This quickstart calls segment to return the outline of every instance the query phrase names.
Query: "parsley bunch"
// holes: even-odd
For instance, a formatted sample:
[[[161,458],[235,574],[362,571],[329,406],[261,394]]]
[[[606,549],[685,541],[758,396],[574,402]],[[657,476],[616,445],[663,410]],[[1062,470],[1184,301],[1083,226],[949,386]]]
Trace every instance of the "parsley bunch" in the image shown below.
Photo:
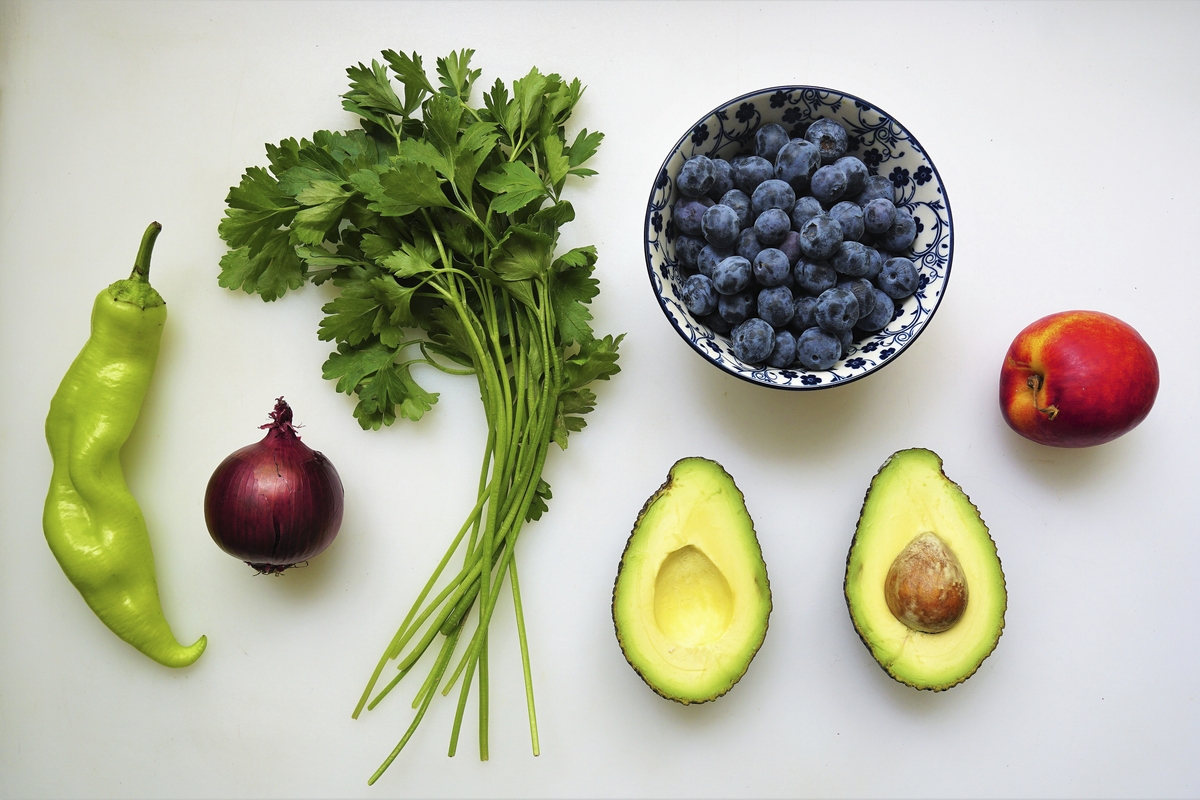
[[[318,336],[337,345],[322,369],[340,392],[358,395],[354,415],[365,430],[421,417],[438,398],[418,385],[411,370],[417,363],[476,378],[489,425],[476,503],[378,663],[353,715],[361,713],[389,661],[400,658],[395,677],[369,701],[371,709],[410,671],[440,633],[442,643],[412,706],[418,709],[409,729],[370,781],[376,781],[412,735],[439,686],[445,696],[462,678],[449,752],[453,756],[471,685],[478,684],[480,759],[488,758],[488,625],[506,574],[512,593],[523,664],[533,751],[539,751],[528,655],[514,550],[523,522],[540,518],[552,493],[541,475],[551,441],[565,449],[569,433],[581,430],[597,398],[587,386],[615,374],[619,337],[594,335],[587,306],[598,291],[595,248],[586,245],[555,256],[560,227],[574,218],[573,206],[561,197],[567,178],[595,175],[583,165],[596,151],[604,135],[582,129],[569,144],[564,126],[583,92],[580,82],[533,69],[509,88],[498,79],[477,109],[469,101],[479,70],[470,68],[471,49],[437,59],[437,88],[425,73],[420,56],[384,51],[382,63],[351,67],[342,106],[360,117],[361,129],[340,133],[324,131],[266,146],[270,168],[250,167],[229,194],[219,233],[231,249],[221,260],[220,285],[273,300],[308,281],[333,283],[341,293],[324,307]],[[465,555],[457,572],[445,579],[446,568],[465,542]],[[461,638],[465,643],[448,677]]]

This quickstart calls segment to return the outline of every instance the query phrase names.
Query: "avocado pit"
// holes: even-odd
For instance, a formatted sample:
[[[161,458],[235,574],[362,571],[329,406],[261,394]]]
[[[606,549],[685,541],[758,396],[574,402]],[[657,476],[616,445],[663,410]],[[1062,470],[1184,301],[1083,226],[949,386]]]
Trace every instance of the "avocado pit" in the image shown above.
[[[963,569],[953,551],[936,534],[926,531],[915,537],[899,554],[893,562],[885,578],[884,593],[888,608],[897,619],[911,629],[926,633],[941,633],[953,627],[965,612],[968,600],[968,587]]]

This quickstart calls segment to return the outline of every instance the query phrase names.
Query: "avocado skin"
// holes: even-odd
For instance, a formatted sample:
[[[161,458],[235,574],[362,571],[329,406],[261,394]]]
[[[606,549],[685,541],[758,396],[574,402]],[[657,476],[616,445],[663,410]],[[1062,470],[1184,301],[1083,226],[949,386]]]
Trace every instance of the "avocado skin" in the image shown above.
[[[695,705],[711,702],[728,693],[743,677],[764,641],[769,624],[769,616],[773,607],[770,583],[763,561],[761,576],[766,597],[766,608],[761,635],[747,644],[749,651],[740,672],[717,692],[707,696],[695,698],[681,697],[666,691],[656,684],[646,673],[633,655],[621,631],[621,624],[618,618],[618,594],[622,576],[627,568],[627,559],[646,516],[655,503],[669,493],[674,486],[677,468],[690,462],[701,462],[719,471],[736,495],[742,509],[746,508],[744,494],[721,464],[713,460],[697,456],[681,458],[671,468],[665,481],[645,502],[639,512],[628,538],[619,563],[612,596],[611,607],[615,633],[622,653],[627,662],[648,687],[661,697],[685,705]],[[754,540],[760,559],[761,553],[752,519],[746,510],[747,532]]]
[[[960,494],[973,511],[982,531],[995,551],[995,543],[977,507],[970,499],[960,485],[946,475],[942,458],[932,451],[922,448],[911,448],[892,454],[877,471],[865,493],[854,537],[846,556],[846,571],[843,587],[843,592],[856,634],[885,674],[902,684],[919,690],[937,692],[945,691],[964,682],[975,674],[984,661],[994,652],[1005,627],[1004,617],[1007,609],[1007,586],[999,556],[995,555],[996,568],[1000,578],[1001,602],[997,627],[990,645],[966,671],[949,681],[927,683],[911,680],[891,668],[880,659],[867,633],[862,629],[854,612],[854,603],[851,593],[851,567],[856,545],[866,519],[868,502],[881,477],[893,462],[910,454],[926,454],[936,459],[939,477]]]

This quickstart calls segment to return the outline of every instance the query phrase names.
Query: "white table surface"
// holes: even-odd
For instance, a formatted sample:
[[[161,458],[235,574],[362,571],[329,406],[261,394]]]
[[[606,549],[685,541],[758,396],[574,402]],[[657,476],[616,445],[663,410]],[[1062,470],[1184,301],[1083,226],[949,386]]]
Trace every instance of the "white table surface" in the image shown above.
[[[1198,453],[1197,264],[1200,170],[1191,142],[1200,127],[1200,5],[987,3],[233,3],[7,2],[0,6],[0,544],[0,795],[7,797],[1195,797],[1200,791]],[[553,451],[544,474],[555,491],[550,513],[524,531],[519,554],[543,752],[531,757],[511,605],[501,606],[492,630],[491,761],[477,761],[471,712],[457,758],[445,758],[453,700],[436,702],[408,748],[374,788],[365,782],[408,725],[414,682],[356,722],[349,715],[378,656],[471,503],[484,427],[474,379],[420,372],[441,399],[423,421],[365,433],[319,370],[331,347],[315,335],[329,287],[308,287],[272,304],[216,285],[225,194],[248,166],[265,164],[263,143],[356,125],[340,104],[346,68],[390,48],[435,57],[472,47],[485,86],[539,69],[581,79],[589,87],[570,127],[606,132],[593,177],[568,191],[578,213],[564,244],[597,244],[602,291],[593,306],[598,332],[626,332],[619,375],[599,388],[599,405],[567,452]],[[834,87],[868,99],[899,118],[923,142],[945,180],[957,228],[948,296],[922,338],[896,363],[872,378],[830,391],[791,394],[753,387],[707,366],[669,327],[648,287],[641,244],[645,198],[667,148],[699,117],[728,97],[789,82]],[[123,465],[150,525],[164,607],[181,640],[207,633],[210,649],[194,666],[173,672],[146,659],[102,627],[61,573],[39,529],[51,464],[41,431],[49,399],[85,338],[94,294],[126,272],[148,221],[163,223],[151,275],[171,308],[159,367]],[[775,603],[768,636],[743,681],[716,703],[686,708],[655,696],[624,661],[613,634],[609,603],[617,564],[635,515],[675,460],[691,454],[720,460],[744,490],[768,565]],[[845,557],[868,481],[889,453],[914,445],[934,449],[981,510],[997,544],[1010,588],[1006,627],[997,649],[970,681],[946,693],[917,692],[888,679],[855,636],[841,592]],[[1011,433],[997,412],[997,371],[1011,337],[1038,316],[1075,307],[1107,311],[1137,327],[1157,353],[1163,373],[1158,403],[1142,427],[1110,445],[1075,452],[1037,446]],[[255,439],[275,396],[291,401],[308,442],[334,460],[346,487],[346,519],[335,545],[303,571],[262,579],[214,547],[203,524],[202,497],[210,472],[227,453]]]

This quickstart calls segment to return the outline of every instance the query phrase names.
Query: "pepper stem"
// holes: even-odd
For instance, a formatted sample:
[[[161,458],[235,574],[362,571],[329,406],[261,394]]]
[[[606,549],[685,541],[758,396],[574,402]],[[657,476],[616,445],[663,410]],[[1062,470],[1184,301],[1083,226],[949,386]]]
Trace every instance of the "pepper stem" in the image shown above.
[[[150,224],[143,235],[130,277],[134,281],[148,282],[148,277],[152,253],[155,241],[162,228],[161,224],[156,221]]]

